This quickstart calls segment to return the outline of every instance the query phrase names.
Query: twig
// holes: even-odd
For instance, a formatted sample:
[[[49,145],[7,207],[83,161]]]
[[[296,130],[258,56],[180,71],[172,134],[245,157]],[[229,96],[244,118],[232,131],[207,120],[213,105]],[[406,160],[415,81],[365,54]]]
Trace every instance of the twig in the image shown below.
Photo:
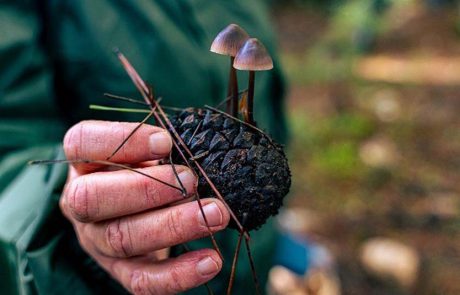
[[[150,113],[150,110],[146,109],[142,109],[124,108],[112,107],[106,106],[90,104],[89,109],[103,111],[115,111],[122,112],[141,113]]]
[[[186,198],[187,196],[187,192],[178,174],[174,163],[173,162],[172,157],[172,153],[169,154],[169,159],[171,167],[175,177],[178,182],[180,187],[181,187],[183,193],[183,197]]]
[[[125,101],[132,103],[138,104],[146,106],[148,106],[145,102],[131,98],[122,96],[115,95],[107,93],[104,93],[104,96],[108,97],[108,98]]]
[[[248,256],[250,264],[251,270],[256,290],[256,294],[260,295],[261,294],[262,294],[260,290],[260,285],[258,280],[257,275],[255,268],[255,264],[252,256],[249,244],[249,240],[247,239],[245,239],[245,243]]]
[[[232,264],[230,278],[229,277],[229,282],[227,290],[227,295],[230,295],[233,285],[235,277],[236,270],[239,254],[241,246],[241,242],[243,237],[243,233],[240,232],[239,235]]]
[[[111,166],[128,170],[133,172],[144,176],[163,184],[167,186],[178,190],[182,192],[182,189],[169,183],[162,180],[149,175],[143,172],[122,164],[101,160],[93,160],[81,159],[73,160],[59,159],[57,160],[35,160],[27,162],[30,165],[45,165],[65,163],[69,164],[69,163],[73,164],[77,163],[90,164],[96,164],[106,166]]]
[[[201,126],[203,121],[200,121],[194,131],[192,135],[187,143],[187,146],[190,146],[196,134]]]
[[[218,113],[228,117],[253,129],[259,132],[265,137],[269,140],[269,141],[273,146],[273,140],[262,130],[255,126],[241,120],[240,119],[233,116],[215,108],[208,105],[205,105],[205,109],[207,109]]]
[[[219,247],[218,246],[217,242],[209,226],[208,222],[207,217],[203,209],[203,207],[199,193],[197,191],[196,195],[196,199],[198,203],[200,211],[207,227],[210,234],[211,241],[215,250],[219,253],[218,254],[222,260],[223,262],[224,260],[224,258]]]
[[[148,106],[144,101],[142,101],[127,97],[115,95],[107,93],[104,93],[104,97],[105,96],[112,99],[119,100],[141,105]],[[175,107],[162,105],[163,108],[168,110],[177,111],[183,111],[184,109],[185,108],[181,108]],[[156,100],[159,102],[160,101],[160,97]],[[146,110],[145,110],[146,113],[150,111]]]
[[[232,96],[227,96],[226,98],[222,100],[219,104],[214,107],[218,109],[221,107],[227,102],[232,99]],[[243,95],[246,91],[247,93],[247,89],[243,90],[238,93],[238,98],[240,98],[242,94]]]
[[[106,160],[110,160],[125,144],[134,134],[150,117],[151,119],[151,117],[155,111],[155,109],[152,109],[148,115],[133,129],[130,133],[115,150],[114,150],[110,156],[106,158]]]

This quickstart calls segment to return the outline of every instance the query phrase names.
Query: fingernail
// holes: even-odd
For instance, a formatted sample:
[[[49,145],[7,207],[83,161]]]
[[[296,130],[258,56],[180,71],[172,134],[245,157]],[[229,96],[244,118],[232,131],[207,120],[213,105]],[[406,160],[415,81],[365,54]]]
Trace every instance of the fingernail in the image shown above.
[[[209,257],[207,257],[198,262],[196,269],[199,274],[203,276],[207,276],[213,274],[219,270],[219,267],[217,263],[211,258]]]
[[[179,178],[181,183],[184,187],[186,190],[188,194],[193,194],[195,190],[195,185],[196,187],[197,181],[196,177],[194,174],[191,170],[186,168],[185,170],[180,172],[178,175]],[[178,185],[180,186],[179,182]]]
[[[221,225],[223,221],[223,217],[219,207],[218,206],[215,202],[213,202],[208,204],[203,207],[203,211],[207,221],[209,227],[212,227]],[[206,223],[202,213],[200,209],[198,213],[199,215],[199,220],[201,225],[206,226]]]
[[[169,153],[171,151],[172,145],[171,137],[169,135],[166,131],[160,131],[162,132],[157,132],[150,135],[149,141],[150,149],[151,153],[155,155],[165,155]]]

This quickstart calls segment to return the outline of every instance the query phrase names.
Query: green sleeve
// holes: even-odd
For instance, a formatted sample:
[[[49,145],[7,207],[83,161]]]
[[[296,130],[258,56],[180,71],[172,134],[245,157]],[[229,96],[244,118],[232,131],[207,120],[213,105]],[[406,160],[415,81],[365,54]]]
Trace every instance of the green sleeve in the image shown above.
[[[6,5],[3,0],[0,4],[0,109],[0,159],[10,151],[56,142],[62,137],[64,127],[60,119],[53,91],[52,72],[47,59],[47,53],[40,43],[42,25],[40,17],[34,7],[26,1],[8,1]]]
[[[52,73],[46,57],[46,52],[40,44],[41,20],[33,5],[25,1],[9,1],[7,5],[3,0],[0,4],[0,138],[0,194],[14,177],[24,166],[27,161],[37,148],[59,142],[64,132],[65,128],[59,117],[53,92],[52,81]]]

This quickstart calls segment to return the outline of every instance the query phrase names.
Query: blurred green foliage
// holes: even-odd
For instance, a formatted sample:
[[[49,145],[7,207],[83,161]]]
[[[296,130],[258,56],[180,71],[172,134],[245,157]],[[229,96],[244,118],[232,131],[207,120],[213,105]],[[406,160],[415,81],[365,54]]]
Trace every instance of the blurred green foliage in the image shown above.
[[[360,162],[358,152],[359,147],[358,143],[373,133],[375,129],[375,125],[373,121],[359,114],[347,113],[326,117],[312,121],[307,118],[304,112],[292,112],[289,121],[295,135],[292,146],[293,157],[303,159],[305,164],[308,162],[309,169],[313,170],[317,173],[330,177],[340,179],[359,177],[363,172],[364,168]]]

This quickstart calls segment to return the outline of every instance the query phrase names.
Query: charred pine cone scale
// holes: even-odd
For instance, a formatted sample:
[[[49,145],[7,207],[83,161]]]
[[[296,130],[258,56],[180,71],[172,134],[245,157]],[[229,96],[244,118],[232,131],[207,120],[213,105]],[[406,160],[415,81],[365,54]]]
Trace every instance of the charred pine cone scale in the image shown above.
[[[207,110],[189,108],[171,117],[171,122],[182,139],[188,146],[197,162],[201,165],[244,227],[247,231],[260,228],[270,216],[276,215],[282,204],[284,196],[288,193],[291,182],[291,177],[286,157],[281,146],[273,141],[266,135],[227,116]],[[198,192],[201,197],[216,197],[203,176],[201,174],[199,178]],[[183,160],[177,153],[173,155],[174,163],[183,164]],[[229,226],[235,228],[235,223],[231,222]]]

